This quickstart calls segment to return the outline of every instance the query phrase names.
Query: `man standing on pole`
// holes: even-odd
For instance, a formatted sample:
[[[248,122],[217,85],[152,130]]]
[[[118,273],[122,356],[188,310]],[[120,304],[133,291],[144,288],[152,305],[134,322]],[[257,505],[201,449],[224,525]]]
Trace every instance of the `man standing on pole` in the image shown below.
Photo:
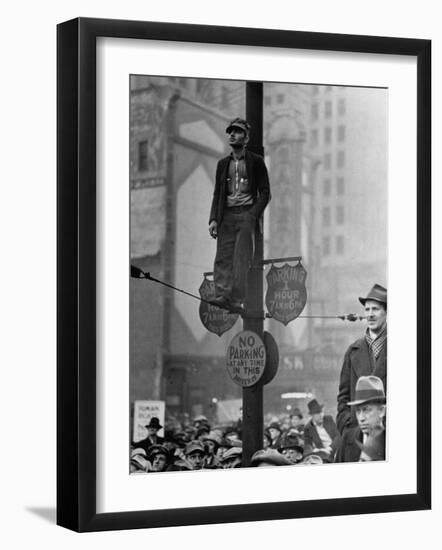
[[[242,118],[236,118],[226,127],[226,132],[229,136],[229,144],[232,150],[228,156],[220,160],[217,165],[214,191],[209,221],[209,232],[212,237],[217,239],[217,250],[214,265],[215,298],[212,304],[233,309],[240,308],[246,297],[247,271],[253,256],[254,236],[256,225],[270,199],[270,188],[267,170],[262,157],[245,149],[250,137],[250,124]]]

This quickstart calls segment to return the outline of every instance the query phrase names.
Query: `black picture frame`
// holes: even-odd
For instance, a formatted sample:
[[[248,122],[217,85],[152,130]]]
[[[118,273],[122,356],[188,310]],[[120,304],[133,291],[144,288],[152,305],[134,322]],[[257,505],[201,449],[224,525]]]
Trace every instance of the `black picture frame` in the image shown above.
[[[80,18],[58,24],[57,92],[58,184],[57,213],[58,232],[57,251],[57,320],[58,324],[57,347],[57,524],[78,532],[280,519],[429,509],[431,505],[431,276],[431,85],[431,42],[427,40],[241,28],[148,22]],[[417,281],[417,411],[417,493],[354,498],[216,506],[182,509],[146,510],[100,514],[96,512],[96,338],[97,315],[96,308],[96,207],[96,41],[98,37],[143,39],[251,46],[414,56],[417,61]]]

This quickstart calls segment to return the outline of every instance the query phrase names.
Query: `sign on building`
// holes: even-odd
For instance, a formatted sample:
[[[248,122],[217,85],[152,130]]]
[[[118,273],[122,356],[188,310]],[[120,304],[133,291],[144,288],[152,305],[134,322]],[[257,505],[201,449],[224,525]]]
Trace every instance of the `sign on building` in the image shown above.
[[[274,319],[281,322],[286,325],[291,321],[297,318],[304,309],[307,299],[307,294],[305,284],[307,273],[300,261],[295,267],[287,264],[281,267],[277,267],[272,265],[267,276],[267,291],[265,301],[268,312]]]
[[[136,400],[134,404],[133,431],[133,441],[137,442],[147,437],[147,431],[145,427],[150,422],[151,418],[156,417],[159,419],[160,424],[164,427],[165,417],[165,401],[160,401]],[[163,428],[157,432],[159,436],[163,438],[164,432]]]
[[[233,327],[237,320],[239,315],[238,313],[230,313],[229,311],[207,303],[215,298],[215,288],[214,281],[210,280],[205,277],[199,289],[200,296],[204,301],[200,302],[199,313],[202,324],[206,327],[207,330],[220,336],[228,330]]]
[[[243,387],[248,387],[256,384],[263,375],[266,363],[266,350],[263,340],[256,333],[247,330],[239,333],[233,338],[227,349],[226,362],[228,372],[233,381],[237,384]]]

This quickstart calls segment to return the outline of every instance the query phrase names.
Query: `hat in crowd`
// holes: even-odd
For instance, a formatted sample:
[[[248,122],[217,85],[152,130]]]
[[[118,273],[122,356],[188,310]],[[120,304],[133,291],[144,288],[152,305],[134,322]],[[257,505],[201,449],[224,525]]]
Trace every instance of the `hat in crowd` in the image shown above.
[[[279,423],[277,422],[273,422],[268,426],[268,430],[273,429],[275,429],[279,431],[280,432],[282,431]]]
[[[354,400],[348,403],[349,406],[353,406],[371,402],[376,402],[385,403],[386,401],[384,387],[382,380],[378,377],[372,375],[368,376],[363,376],[358,379],[356,384],[355,391]]]
[[[359,297],[359,301],[363,306],[367,300],[373,300],[381,303],[387,306],[387,289],[379,284],[375,284],[369,292],[366,297]]]
[[[301,463],[304,464],[321,464],[329,461],[328,458],[329,458],[327,454],[322,451],[315,451],[309,453],[305,455],[304,456]]]
[[[254,453],[251,459],[251,464],[255,466],[260,463],[264,463],[278,466],[287,465],[292,465],[292,463],[284,456],[274,449],[261,449]]]
[[[242,130],[248,135],[250,131],[250,124],[244,119],[238,117],[233,120],[230,123],[226,129],[226,133],[230,132],[232,128],[238,128]]]
[[[303,417],[303,416],[299,408],[296,408],[291,412],[290,417],[295,416],[299,417],[301,420]]]
[[[159,430],[163,427],[160,423],[159,419],[156,417],[152,417],[148,425],[145,425],[146,428],[154,428],[158,430]]]
[[[217,431],[211,431],[204,437],[204,441],[205,440],[213,441],[218,447],[221,443],[222,438],[221,437]]]
[[[362,452],[369,456],[372,461],[385,460],[385,429],[374,435],[369,435],[366,440],[364,445],[357,441],[358,446],[360,447]]]
[[[167,458],[169,454],[167,449],[163,445],[155,444],[156,445],[151,445],[148,449],[148,458],[150,459],[154,457],[155,455],[162,454]]]
[[[196,439],[204,434],[209,434],[210,432],[210,427],[207,425],[206,424],[202,424],[196,431],[195,436]]]
[[[131,452],[131,457],[130,461],[132,465],[138,469],[143,471],[147,471],[148,463],[145,450],[141,448],[134,448]]]
[[[199,452],[204,455],[205,454],[205,450],[203,445],[200,441],[196,440],[193,440],[186,445],[185,451],[185,455],[187,456],[192,454],[196,452]]]
[[[320,413],[323,409],[323,405],[319,404],[317,400],[316,399],[312,399],[307,405],[308,406],[309,414],[311,415]]]
[[[173,441],[179,446],[185,446],[188,440],[187,434],[183,431],[181,432],[176,432],[173,436]]]
[[[236,447],[232,447],[226,451],[220,459],[221,463],[231,459],[241,457],[242,455],[242,447],[234,446]]]
[[[293,449],[299,451],[297,452],[303,453],[304,451],[303,447],[300,445],[299,440],[297,437],[288,436],[284,438],[280,444],[279,447],[280,450],[287,449]]]

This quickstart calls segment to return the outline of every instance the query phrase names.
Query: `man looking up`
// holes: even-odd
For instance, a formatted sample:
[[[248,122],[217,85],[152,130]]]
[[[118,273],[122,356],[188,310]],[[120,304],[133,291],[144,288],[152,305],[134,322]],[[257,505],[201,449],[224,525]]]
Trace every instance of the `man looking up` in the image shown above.
[[[209,220],[209,234],[217,240],[217,250],[214,265],[215,298],[212,304],[224,307],[239,308],[245,300],[248,268],[253,256],[253,242],[256,225],[270,199],[270,188],[267,170],[262,157],[247,150],[246,148],[250,135],[250,124],[242,118],[236,118],[226,127],[226,132],[229,136],[230,154],[219,161],[217,165],[214,191]]]
[[[376,283],[366,297],[359,297],[360,303],[364,306],[367,325],[365,336],[357,340],[347,349],[341,370],[338,397],[337,427],[342,435],[346,429],[358,426],[354,410],[350,409],[349,402],[354,401],[356,382],[362,376],[374,375],[380,378],[386,391],[387,347],[387,289]]]

